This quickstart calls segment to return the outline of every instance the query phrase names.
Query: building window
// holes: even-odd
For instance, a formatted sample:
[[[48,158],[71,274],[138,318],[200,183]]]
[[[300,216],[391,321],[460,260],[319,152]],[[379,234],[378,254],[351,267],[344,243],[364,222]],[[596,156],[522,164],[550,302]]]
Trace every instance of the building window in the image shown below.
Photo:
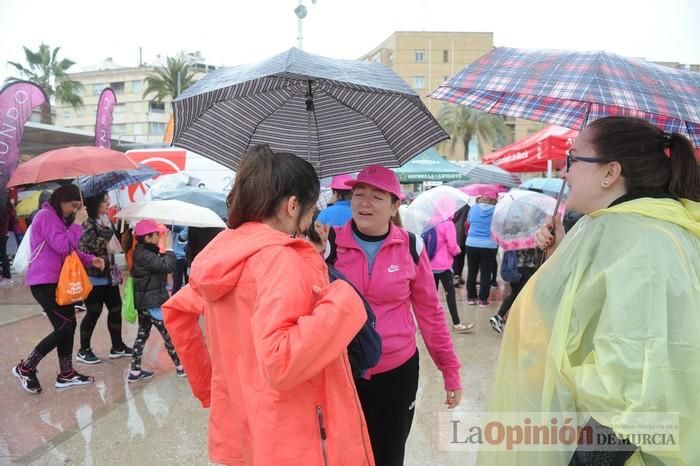
[[[117,114],[122,114],[124,113],[126,108],[126,104],[122,104],[115,104],[114,109],[114,113]]]
[[[113,133],[116,134],[125,134],[126,130],[126,125],[124,124],[112,124],[111,128]]]
[[[164,113],[165,111],[165,104],[162,102],[158,102],[152,101],[150,102],[149,103],[149,111],[155,113]]]
[[[63,118],[65,119],[69,119],[70,117],[70,111],[68,110],[64,110],[63,113]]]
[[[132,81],[131,86],[132,93],[140,93],[142,90],[142,81],[138,80],[134,80],[136,81]]]
[[[446,49],[444,49],[443,52],[443,63],[448,63],[449,61],[449,51]]]
[[[149,122],[149,133],[152,134],[161,134],[165,132],[166,127],[166,123],[160,122]]]
[[[425,84],[425,77],[423,76],[414,76],[414,88],[417,89],[423,89],[426,87]]]
[[[103,85],[101,84],[93,84],[92,87],[92,95],[100,95],[103,89]]]
[[[114,82],[110,83],[110,87],[116,92],[123,92],[125,88],[125,83],[122,81],[118,82]]]
[[[136,135],[140,135],[144,134],[144,128],[142,124],[138,123],[134,123],[133,126],[133,134]]]
[[[425,55],[425,51],[421,49],[422,50],[415,50],[414,53],[414,58],[416,63],[423,63],[424,61]]]

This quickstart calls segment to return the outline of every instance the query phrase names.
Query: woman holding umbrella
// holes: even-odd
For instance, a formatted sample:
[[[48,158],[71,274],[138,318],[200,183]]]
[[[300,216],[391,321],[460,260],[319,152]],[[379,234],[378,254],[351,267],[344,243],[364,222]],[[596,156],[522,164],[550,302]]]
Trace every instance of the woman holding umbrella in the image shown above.
[[[76,251],[84,266],[105,269],[104,259],[84,253],[77,248],[82,234],[82,224],[87,218],[86,208],[82,206],[81,197],[78,187],[74,185],[67,185],[57,189],[33,220],[30,246],[32,253],[25,280],[35,300],[42,306],[53,328],[52,332],[40,342],[28,356],[12,369],[13,374],[18,378],[23,388],[30,393],[39,393],[42,389],[36,374],[39,362],[53,349],[57,350],[59,362],[59,373],[56,379],[55,387],[60,388],[91,383],[95,379],[75,371],[72,364],[73,341],[76,324],[75,310],[73,304],[62,306],[57,304],[55,296],[63,261],[71,252]]]
[[[578,423],[593,432],[592,439],[621,437],[636,427],[659,424],[658,415],[678,414],[671,423],[679,426],[679,441],[674,451],[662,451],[639,436],[628,451],[597,444],[587,445],[595,454],[577,449],[577,441],[563,448],[534,451],[480,452],[479,465],[499,464],[584,465],[700,464],[700,448],[695,440],[700,438],[700,406],[697,395],[700,388],[700,347],[697,343],[700,326],[700,173],[690,142],[680,133],[669,134],[642,120],[624,117],[606,117],[593,122],[579,134],[568,156],[565,178],[570,189],[566,208],[586,214],[565,237],[559,220],[555,231],[540,231],[540,244],[550,249],[551,256],[525,286],[511,311],[494,382],[496,389],[489,409],[494,412],[543,412],[542,419],[556,418],[564,413],[579,413]]]

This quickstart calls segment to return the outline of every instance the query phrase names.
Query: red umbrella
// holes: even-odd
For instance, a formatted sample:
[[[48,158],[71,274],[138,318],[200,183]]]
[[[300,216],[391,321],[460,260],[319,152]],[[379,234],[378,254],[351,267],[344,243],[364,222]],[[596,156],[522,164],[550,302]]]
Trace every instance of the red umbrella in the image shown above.
[[[8,183],[8,187],[30,184],[35,184],[51,180],[68,179],[105,173],[118,170],[130,170],[139,168],[138,164],[134,162],[124,153],[109,149],[91,146],[81,146],[79,147],[68,147],[46,152],[18,166]]]

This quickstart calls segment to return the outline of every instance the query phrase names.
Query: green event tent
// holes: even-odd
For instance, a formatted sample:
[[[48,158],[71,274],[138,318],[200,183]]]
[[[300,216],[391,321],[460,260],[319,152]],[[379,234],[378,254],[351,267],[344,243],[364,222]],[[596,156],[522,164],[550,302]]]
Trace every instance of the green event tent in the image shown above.
[[[399,178],[400,183],[419,183],[425,181],[438,181],[445,182],[466,178],[460,172],[460,167],[448,161],[438,154],[434,148],[429,148],[411,160],[400,168],[393,169]]]

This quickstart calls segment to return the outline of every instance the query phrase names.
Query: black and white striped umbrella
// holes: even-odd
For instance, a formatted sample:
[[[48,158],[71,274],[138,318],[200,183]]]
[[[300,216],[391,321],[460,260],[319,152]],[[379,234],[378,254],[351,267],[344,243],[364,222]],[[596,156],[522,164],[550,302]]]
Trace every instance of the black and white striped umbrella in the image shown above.
[[[235,170],[247,149],[256,144],[268,142],[273,150],[290,152],[305,158],[314,165],[320,177],[359,171],[370,164],[380,164],[387,167],[399,167],[421,152],[448,137],[414,91],[395,73],[379,63],[331,59],[292,49],[254,65],[245,65],[217,70],[193,85],[173,102],[175,122],[173,144],[196,152]]]

